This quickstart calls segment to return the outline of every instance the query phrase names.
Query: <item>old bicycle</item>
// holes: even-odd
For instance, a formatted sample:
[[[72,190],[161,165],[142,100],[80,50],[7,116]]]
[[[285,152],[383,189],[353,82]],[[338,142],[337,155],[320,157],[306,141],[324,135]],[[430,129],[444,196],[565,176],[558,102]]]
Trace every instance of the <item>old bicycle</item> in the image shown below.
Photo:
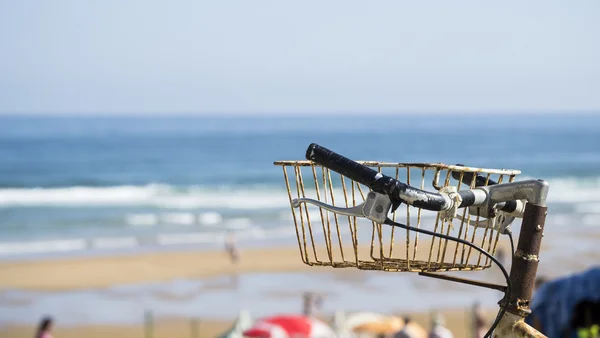
[[[276,161],[275,165],[282,166],[302,261],[310,266],[351,267],[366,270],[413,272],[429,277],[494,289],[504,292],[504,297],[499,301],[500,311],[485,337],[546,337],[525,323],[524,318],[530,313],[529,304],[537,271],[539,253],[547,211],[546,200],[549,187],[547,182],[542,180],[514,181],[520,171],[516,170],[473,168],[462,165],[448,165],[437,163],[388,163],[351,160],[313,142],[307,149],[305,161]],[[451,271],[476,271],[491,267],[492,263],[498,265],[506,280],[506,286],[471,280],[440,273]],[[501,235],[507,235],[511,242],[512,263],[510,274],[494,256]],[[514,247],[510,225],[515,218],[523,218],[516,251]],[[360,232],[370,228],[370,239],[365,242]],[[432,189],[425,189],[426,182],[431,182]],[[322,244],[318,239],[318,233],[322,234]]]

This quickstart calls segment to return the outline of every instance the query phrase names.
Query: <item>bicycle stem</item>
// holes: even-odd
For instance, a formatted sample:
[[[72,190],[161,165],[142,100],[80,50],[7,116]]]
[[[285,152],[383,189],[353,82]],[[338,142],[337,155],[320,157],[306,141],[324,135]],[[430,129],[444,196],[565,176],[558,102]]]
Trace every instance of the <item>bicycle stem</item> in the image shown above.
[[[512,191],[504,185],[493,186],[489,187],[491,199],[521,198],[527,200],[524,213],[516,251],[513,255],[510,276],[512,291],[509,299],[500,300],[500,306],[507,306],[507,311],[501,320],[494,337],[546,337],[525,323],[523,319],[531,313],[529,306],[532,294],[539,261],[539,254],[547,212],[546,201],[548,190],[548,183],[542,180],[529,181],[519,187],[517,182],[509,183],[512,187]]]
[[[516,200],[525,200],[529,203],[541,206],[545,206],[547,196],[549,188],[549,184],[543,180],[526,180],[524,181],[520,181],[495,185],[481,187],[475,188],[486,191],[488,194],[488,198],[491,203],[498,203]]]

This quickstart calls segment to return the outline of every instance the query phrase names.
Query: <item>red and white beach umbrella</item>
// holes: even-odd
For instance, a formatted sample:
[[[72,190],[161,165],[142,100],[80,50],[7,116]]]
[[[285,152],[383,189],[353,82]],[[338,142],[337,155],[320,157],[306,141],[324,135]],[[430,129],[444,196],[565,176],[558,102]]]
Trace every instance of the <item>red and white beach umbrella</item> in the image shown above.
[[[335,336],[333,330],[326,324],[321,321],[304,316],[298,315],[280,315],[266,318],[258,321],[249,329],[243,332],[244,337],[251,338],[330,338]]]

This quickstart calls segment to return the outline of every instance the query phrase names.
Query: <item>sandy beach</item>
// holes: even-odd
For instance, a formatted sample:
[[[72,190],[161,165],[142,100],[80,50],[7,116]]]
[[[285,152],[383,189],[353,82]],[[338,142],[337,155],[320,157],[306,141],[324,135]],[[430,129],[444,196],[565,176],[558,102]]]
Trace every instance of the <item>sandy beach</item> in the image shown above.
[[[191,317],[198,318],[198,337],[213,337],[230,326],[239,310],[247,305],[255,306],[253,313],[258,317],[269,314],[300,311],[302,291],[316,290],[327,295],[324,316],[330,316],[337,309],[348,311],[377,311],[388,314],[409,315],[423,326],[428,327],[432,308],[442,312],[457,337],[466,337],[468,330],[468,310],[473,301],[481,301],[491,321],[497,311],[496,302],[501,296],[498,292],[420,277],[413,273],[391,273],[307,266],[301,262],[298,245],[247,249],[241,250],[241,259],[237,265],[232,264],[224,251],[184,251],[141,253],[91,257],[75,257],[29,261],[7,261],[0,263],[0,312],[5,311],[0,324],[0,337],[31,337],[34,325],[42,311],[57,315],[56,337],[144,337],[143,312],[148,308],[156,313],[154,337],[192,337]],[[581,237],[574,235],[567,242],[557,233],[549,233],[542,251],[549,263],[540,265],[540,274],[560,274],[583,269],[598,259],[597,254],[587,255],[585,260],[564,256],[561,248],[570,247]],[[465,277],[501,283],[503,279],[497,267],[474,273],[465,272]],[[318,247],[319,257],[326,258],[324,248]],[[368,255],[368,246],[359,251],[359,255]],[[500,241],[499,246],[507,250],[507,241]],[[238,276],[239,280],[232,284],[231,276]],[[430,242],[424,240],[420,243],[425,246]],[[83,311],[77,306],[85,306]]]
[[[8,262],[0,263],[0,289],[13,288],[36,290],[65,290],[109,287],[113,285],[163,281],[179,278],[198,278],[249,272],[304,271],[310,269],[299,260],[297,247],[279,247],[244,251],[242,259],[237,266],[231,264],[227,255],[221,251],[203,251],[150,253],[88,258],[70,258],[25,262]]]

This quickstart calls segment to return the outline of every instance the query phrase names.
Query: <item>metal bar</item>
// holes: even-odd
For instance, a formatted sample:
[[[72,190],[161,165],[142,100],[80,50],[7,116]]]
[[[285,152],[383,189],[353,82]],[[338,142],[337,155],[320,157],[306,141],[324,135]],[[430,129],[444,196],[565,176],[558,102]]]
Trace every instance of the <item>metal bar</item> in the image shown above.
[[[390,238],[389,257],[392,258],[393,256],[393,250],[394,240],[395,228],[397,227],[391,227]],[[397,166],[395,169],[395,178],[399,180],[399,169]],[[397,216],[398,210],[394,210],[392,217],[393,221],[395,221]],[[407,221],[410,221],[410,217],[407,217]],[[407,262],[409,258],[407,253],[407,255]]]
[[[301,254],[302,261],[306,264],[308,264],[308,256],[302,249],[301,241],[296,214],[292,204],[292,193],[286,167],[284,165],[283,167],[283,172],[289,199],[293,219],[297,236],[298,246],[299,244],[299,250]],[[304,234],[304,227],[302,230],[303,236]],[[302,226],[303,228],[303,223]]]
[[[451,276],[435,273],[423,272],[419,272],[419,275],[434,278],[455,282],[457,282],[472,285],[482,287],[498,290],[505,293],[507,287],[502,285],[495,284],[482,282],[474,280]]]
[[[419,238],[419,232],[415,232],[415,238],[413,250],[413,256],[412,260],[416,260],[417,250],[418,250]],[[416,227],[419,229],[421,225],[422,209],[418,207],[417,212],[417,222]],[[420,187],[423,191],[425,184],[425,174],[426,170],[422,167],[421,174],[421,183]],[[410,207],[409,204],[408,206],[407,204],[407,211]],[[410,171],[410,168],[407,168],[407,172]],[[407,175],[411,175],[409,174],[407,173]]]
[[[539,258],[539,254],[543,233],[547,211],[546,207],[533,204],[527,203],[525,210],[516,251],[513,257],[513,262],[511,268],[510,277],[512,288],[511,296],[509,300],[507,311],[523,317],[527,316],[530,312],[529,305],[532,296],[535,278],[537,273]]]

